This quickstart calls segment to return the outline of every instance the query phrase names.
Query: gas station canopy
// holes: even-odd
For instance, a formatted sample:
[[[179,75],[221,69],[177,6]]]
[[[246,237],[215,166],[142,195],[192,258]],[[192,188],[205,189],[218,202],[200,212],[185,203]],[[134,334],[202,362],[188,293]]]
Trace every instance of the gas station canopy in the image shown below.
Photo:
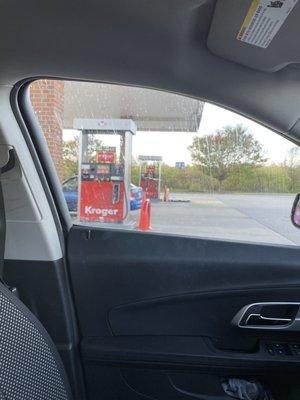
[[[137,131],[193,132],[197,132],[200,125],[204,103],[198,100],[171,93],[164,92],[148,89],[108,84],[77,82],[65,82],[65,99],[63,121],[63,129],[73,129],[74,119],[78,118],[103,119],[130,119],[134,121],[137,126]]]
[[[115,133],[128,131],[135,135],[136,131],[136,124],[132,120],[128,119],[97,119],[75,118],[73,124],[73,128],[75,129],[87,131],[99,131],[99,133]]]

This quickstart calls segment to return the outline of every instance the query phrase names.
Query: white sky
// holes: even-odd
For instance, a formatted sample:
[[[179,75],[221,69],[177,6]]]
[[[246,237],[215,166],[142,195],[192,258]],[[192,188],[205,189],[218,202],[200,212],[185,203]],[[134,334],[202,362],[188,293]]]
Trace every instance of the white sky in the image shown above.
[[[241,124],[247,128],[262,145],[269,163],[278,163],[283,162],[289,149],[295,146],[293,143],[264,127],[246,118],[234,113],[216,106],[206,103],[204,109],[199,131],[198,133],[176,132],[138,132],[133,138],[133,157],[137,158],[140,155],[149,155],[162,156],[164,163],[174,166],[176,162],[184,161],[187,164],[191,164],[190,153],[187,148],[192,142],[193,137],[196,135],[213,134],[216,130],[228,125],[234,125]],[[64,130],[64,139],[68,140],[72,139],[76,131],[72,130]],[[110,142],[105,144],[113,146],[117,144],[118,139],[116,136],[115,140],[110,138]]]

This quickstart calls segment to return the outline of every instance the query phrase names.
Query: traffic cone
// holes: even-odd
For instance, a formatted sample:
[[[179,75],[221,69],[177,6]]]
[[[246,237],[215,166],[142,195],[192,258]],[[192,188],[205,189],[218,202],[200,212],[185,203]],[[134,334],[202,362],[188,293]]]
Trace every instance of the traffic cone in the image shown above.
[[[149,199],[147,199],[146,194],[147,193],[143,192],[142,199],[142,203],[141,207],[140,212],[139,224],[138,229],[144,231],[151,230],[151,204]]]
[[[164,189],[163,202],[169,202],[169,192],[170,192],[168,187],[166,186],[168,185],[164,185]]]

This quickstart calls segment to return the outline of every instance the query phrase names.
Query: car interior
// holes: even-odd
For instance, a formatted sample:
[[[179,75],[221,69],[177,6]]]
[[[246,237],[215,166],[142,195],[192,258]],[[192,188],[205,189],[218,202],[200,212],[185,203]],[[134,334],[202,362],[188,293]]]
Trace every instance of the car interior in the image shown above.
[[[0,399],[28,400],[39,399],[114,400],[118,399],[189,400],[263,399],[292,400],[300,397],[300,247],[287,245],[255,243],[130,230],[74,222],[69,214],[58,176],[29,98],[29,85],[37,79],[50,79],[119,84],[180,94],[221,106],[256,121],[297,145],[300,141],[300,54],[298,42],[300,31],[300,3],[296,0],[269,1],[265,0],[85,0],[19,1],[1,1],[0,28],[0,165],[1,169],[0,226],[1,281],[0,288]],[[261,9],[272,20],[273,12],[280,13],[272,27],[262,26],[268,31],[265,42],[256,42],[251,30],[261,16]]]

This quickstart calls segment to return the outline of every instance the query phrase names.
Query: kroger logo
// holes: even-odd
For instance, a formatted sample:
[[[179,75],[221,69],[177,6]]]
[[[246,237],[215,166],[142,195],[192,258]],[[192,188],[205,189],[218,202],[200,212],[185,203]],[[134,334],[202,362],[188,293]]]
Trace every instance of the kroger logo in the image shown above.
[[[105,217],[108,216],[113,216],[117,215],[118,211],[117,209],[106,209],[94,208],[91,206],[85,206],[85,214],[90,215],[97,215]]]

